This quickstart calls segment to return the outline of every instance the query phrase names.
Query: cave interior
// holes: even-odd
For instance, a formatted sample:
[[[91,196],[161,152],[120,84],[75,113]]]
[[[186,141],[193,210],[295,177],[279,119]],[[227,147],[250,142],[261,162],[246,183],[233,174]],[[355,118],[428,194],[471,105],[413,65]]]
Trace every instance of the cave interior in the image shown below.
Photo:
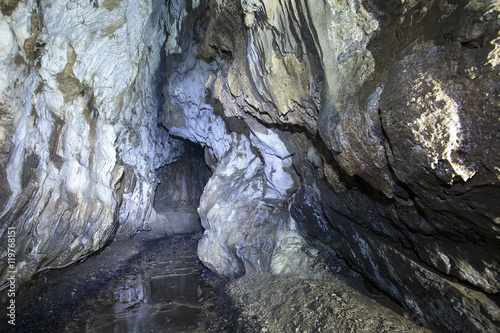
[[[0,295],[4,312],[0,328],[11,329],[17,311],[6,307],[18,300],[18,313],[31,306],[19,304],[43,289],[42,280],[86,273],[105,263],[93,258],[116,256],[115,271],[131,258],[152,258],[159,266],[140,266],[142,284],[119,294],[128,322],[134,318],[130,311],[150,301],[165,305],[178,295],[159,291],[187,288],[194,303],[208,295],[219,279],[230,286],[220,298],[237,309],[233,331],[275,330],[312,332],[341,330],[389,332],[388,318],[373,309],[376,317],[364,318],[361,311],[348,322],[340,305],[369,304],[353,296],[364,293],[381,307],[394,310],[405,329],[414,332],[500,332],[500,7],[497,1],[257,0],[77,0],[4,0],[0,5]],[[293,310],[303,317],[275,319],[271,311],[250,315],[255,295],[268,296],[258,285],[276,283],[276,290],[294,289],[287,278],[297,286],[306,283],[315,299],[308,310]],[[167,311],[179,321],[169,326],[150,308],[140,317],[161,331],[178,330],[209,310],[178,304]],[[308,298],[295,291],[275,309],[278,314]],[[350,302],[330,307],[342,293],[324,293],[342,280]],[[160,266],[177,259],[194,267],[188,276],[177,266]],[[247,308],[227,295],[246,289]],[[159,251],[170,243],[172,252],[136,252],[139,245]],[[156,271],[172,269],[184,277],[180,280]],[[181,250],[181,244],[190,244],[191,250]],[[72,288],[61,282],[60,288]]]

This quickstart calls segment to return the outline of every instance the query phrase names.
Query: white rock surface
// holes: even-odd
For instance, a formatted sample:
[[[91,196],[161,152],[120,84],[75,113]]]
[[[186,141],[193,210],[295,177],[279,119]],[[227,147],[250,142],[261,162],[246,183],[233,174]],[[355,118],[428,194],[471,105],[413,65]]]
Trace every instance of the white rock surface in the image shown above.
[[[499,146],[499,9],[494,1],[410,1],[304,0],[116,1],[8,0],[0,4],[0,252],[5,256],[7,227],[17,228],[17,266],[20,284],[41,270],[67,265],[102,247],[114,235],[125,236],[157,226],[148,225],[156,184],[155,170],[179,158],[185,146],[170,134],[202,144],[213,175],[204,190],[199,209],[205,234],[199,245],[199,257],[215,272],[232,275],[255,270],[312,278],[325,277],[319,266],[334,268],[340,258],[403,305],[423,322],[433,322],[451,330],[496,332],[500,312],[494,300],[499,290]],[[7,264],[0,262],[0,277],[5,281]]]
[[[1,175],[7,178],[8,187],[1,198],[2,238],[7,227],[14,226],[17,232],[17,256],[18,284],[22,283],[39,270],[64,266],[102,247],[114,233],[125,236],[144,228],[150,214],[156,181],[154,169],[179,158],[183,151],[183,144],[169,136],[158,124],[160,81],[156,73],[160,66],[167,11],[162,1],[117,1],[87,2],[45,1],[41,4],[23,0],[9,16],[0,15],[0,70],[1,136],[2,155],[0,167]],[[1,265],[2,282],[7,270],[5,261]]]

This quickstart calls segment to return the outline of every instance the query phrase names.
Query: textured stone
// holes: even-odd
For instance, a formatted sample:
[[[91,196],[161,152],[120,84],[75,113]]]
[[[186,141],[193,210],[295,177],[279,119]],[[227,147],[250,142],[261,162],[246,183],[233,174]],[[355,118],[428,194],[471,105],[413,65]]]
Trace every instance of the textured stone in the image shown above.
[[[236,275],[251,271],[327,279],[342,266],[341,259],[406,308],[422,323],[432,323],[455,332],[498,332],[500,190],[499,7],[495,1],[460,1],[250,0],[171,1],[73,2],[2,1],[0,25],[0,210],[2,240],[9,225],[18,229],[18,267],[22,281],[43,269],[69,264],[102,246],[115,232],[122,237],[147,228],[157,182],[155,170],[177,160],[186,147],[170,134],[202,144],[212,175],[201,197],[199,212],[205,232],[197,252],[204,263],[219,274]],[[184,191],[171,196],[181,198]]]
[[[195,22],[205,22],[209,19],[203,6],[192,10],[177,26],[191,27],[176,33],[182,36],[183,44],[170,46],[166,84],[163,90],[166,99],[164,105],[163,124],[174,134],[206,146],[207,160],[214,173],[207,184],[201,199],[199,211],[203,227],[206,229],[198,249],[200,259],[213,270],[223,275],[236,275],[249,271],[269,271],[272,267],[273,253],[283,253],[287,251],[286,246],[295,247],[292,243],[281,242],[283,235],[290,227],[287,203],[298,183],[297,174],[293,171],[291,156],[279,135],[260,124],[253,118],[242,119],[241,109],[230,94],[227,100],[217,93],[228,94],[227,89],[243,89],[235,83],[228,86],[221,85],[226,79],[222,76],[228,65],[238,69],[236,62],[243,60],[242,67],[252,63],[233,55],[232,50],[240,52],[246,49],[232,43],[245,43],[243,26],[237,26],[234,22],[242,23],[239,13],[242,7],[237,3],[221,7],[215,2],[210,2],[210,17],[203,40],[199,40]],[[219,63],[211,60],[218,57],[231,61]],[[294,273],[309,276],[309,269]],[[252,97],[261,96],[254,89]],[[296,238],[300,241],[302,237],[295,233]],[[179,55],[171,50],[181,50]],[[231,108],[236,108],[237,113],[232,113]],[[276,259],[278,266],[283,259]],[[270,236],[278,232],[280,236]],[[228,80],[236,79],[237,74]]]
[[[291,200],[292,218],[277,216],[275,223],[284,225],[255,242],[254,229],[241,226],[245,216],[260,215],[239,202],[242,197],[253,203],[256,199],[238,183],[219,174],[233,163],[228,154],[221,160],[202,198],[200,210],[207,236],[200,243],[200,256],[212,269],[224,274],[238,273],[262,261],[261,249],[270,250],[272,241],[293,229],[288,221],[296,220],[299,233],[280,243],[289,246],[271,255],[271,261],[286,258],[291,262],[300,257],[299,243],[311,248],[317,238],[413,313],[418,320],[432,322],[457,331],[494,331],[498,318],[498,305],[488,298],[498,292],[498,147],[498,73],[496,57],[498,53],[498,12],[493,2],[474,2],[455,4],[442,1],[377,3],[368,1],[361,4],[355,1],[295,2],[247,1],[228,4],[212,0],[209,5],[211,15],[205,36],[198,49],[199,57],[219,64],[204,85],[223,107],[213,108],[227,123],[230,131],[245,134],[261,157],[264,168],[278,169],[267,156],[279,156],[268,147],[259,147],[260,142],[272,142],[271,137],[260,140],[255,122],[265,123],[285,145],[301,183],[294,196],[275,194],[274,208]],[[297,259],[292,269],[274,269],[275,273],[293,272],[306,276],[307,272]],[[231,168],[229,173],[244,174],[243,170]],[[292,99],[305,109],[294,109]],[[261,176],[260,171],[251,178],[250,184]],[[251,249],[242,250],[251,237]],[[222,187],[231,192],[217,195]],[[296,82],[288,93],[289,82]],[[307,72],[290,71],[291,67]]]
[[[350,92],[355,98],[349,108],[358,103],[361,117],[371,116],[374,122],[350,129],[350,135],[361,137],[371,132],[376,134],[370,146],[361,146],[373,162],[378,155],[384,168],[363,168],[355,172],[351,165],[360,168],[360,162],[350,159],[347,165],[344,156],[358,156],[357,138],[349,139],[343,145],[335,146],[335,137],[343,131],[324,126],[321,113],[318,129],[331,153],[320,149],[326,162],[323,171],[330,186],[319,185],[321,195],[315,190],[317,182],[306,181],[295,200],[294,217],[308,217],[315,225],[305,224],[304,229],[328,242],[361,272],[413,312],[419,320],[437,323],[452,331],[496,331],[499,310],[494,301],[499,279],[497,222],[499,209],[498,170],[498,69],[492,64],[498,36],[498,14],[494,7],[474,2],[458,6],[440,2],[372,6],[371,12],[383,24],[367,46],[375,62],[374,70],[359,87]],[[325,220],[324,215],[335,232],[325,236]],[[389,186],[380,186],[380,171]],[[316,204],[305,204],[314,200]]]
[[[28,0],[2,3],[0,21],[0,58],[1,160],[0,167],[2,194],[0,198],[2,253],[6,253],[6,227],[16,227],[16,258],[17,282],[20,286],[34,274],[43,270],[68,265],[100,248],[116,233],[126,235],[134,234],[149,219],[156,182],[154,169],[178,158],[182,152],[182,143],[166,135],[166,131],[158,127],[157,116],[161,103],[158,98],[160,86],[155,72],[161,65],[161,52],[165,34],[162,28],[167,11],[161,1],[140,3],[127,1],[111,6],[109,1],[99,8],[97,2],[72,2],[50,1],[42,3]],[[9,268],[5,260],[0,263],[2,285]]]
[[[272,271],[281,272],[285,270],[286,252],[297,246],[291,242],[292,237],[297,238],[296,242],[301,242],[302,238],[296,233],[292,235],[294,228],[294,222],[290,218],[286,204],[287,193],[296,183],[292,181],[282,183],[279,192],[274,192],[276,184],[267,181],[266,167],[259,157],[252,152],[250,141],[243,134],[234,139],[235,144],[226,156],[221,160],[207,184],[201,198],[199,210],[205,232],[198,246],[198,253],[201,260],[211,269],[223,275],[236,275],[251,271]],[[298,268],[291,264],[292,270]],[[296,253],[303,252],[301,247]],[[294,271],[300,275],[301,271]],[[282,196],[276,197],[280,192]]]
[[[222,63],[216,78],[210,82],[213,97],[218,99],[224,105],[224,114],[228,117],[244,118],[247,113],[265,122],[303,126],[313,133],[317,130],[315,124],[317,118],[320,101],[321,75],[316,50],[306,43],[312,43],[310,32],[305,29],[301,29],[301,25],[308,25],[307,18],[297,15],[297,19],[291,21],[287,17],[295,9],[276,6],[276,1],[245,1],[242,8],[237,0],[230,7],[217,1],[211,1],[210,6],[212,15],[206,33],[198,51],[201,57],[207,59],[223,58],[231,60]],[[241,14],[242,10],[245,15],[244,23]]]

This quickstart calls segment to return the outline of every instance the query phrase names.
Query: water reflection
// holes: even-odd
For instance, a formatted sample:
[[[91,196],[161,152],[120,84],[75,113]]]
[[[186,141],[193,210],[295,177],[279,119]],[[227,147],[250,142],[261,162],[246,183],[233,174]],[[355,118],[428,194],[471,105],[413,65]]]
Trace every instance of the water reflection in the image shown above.
[[[115,287],[110,295],[95,301],[93,305],[95,315],[88,319],[87,331],[97,333],[120,332],[190,332],[199,331],[204,324],[203,320],[199,320],[204,293],[208,293],[209,287],[204,281],[201,268],[193,268],[193,263],[186,263],[181,261],[172,260],[165,262],[156,262],[146,265],[136,272],[125,275]]]

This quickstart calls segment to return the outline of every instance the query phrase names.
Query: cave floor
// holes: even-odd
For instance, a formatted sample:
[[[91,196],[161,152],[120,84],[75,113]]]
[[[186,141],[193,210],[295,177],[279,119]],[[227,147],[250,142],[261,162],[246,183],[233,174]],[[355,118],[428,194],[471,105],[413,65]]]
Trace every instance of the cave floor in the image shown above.
[[[429,332],[387,307],[389,301],[381,295],[367,297],[362,287],[339,279],[325,283],[294,278],[278,277],[267,274],[248,274],[238,279],[227,279],[218,277],[203,266],[196,257],[196,245],[202,234],[181,235],[157,238],[146,232],[125,241],[115,241],[100,253],[69,269],[50,272],[40,278],[34,285],[27,288],[17,297],[18,306],[16,332],[237,332]]]

